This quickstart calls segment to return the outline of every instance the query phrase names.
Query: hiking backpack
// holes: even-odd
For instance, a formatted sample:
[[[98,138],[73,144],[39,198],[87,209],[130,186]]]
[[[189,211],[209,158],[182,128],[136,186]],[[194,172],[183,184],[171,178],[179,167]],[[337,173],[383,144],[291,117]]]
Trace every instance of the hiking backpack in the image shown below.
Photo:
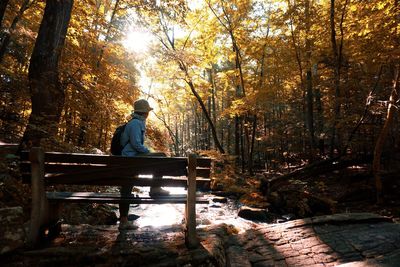
[[[121,155],[122,153],[122,151],[126,144],[124,145],[121,144],[121,137],[126,127],[127,123],[124,124],[119,126],[118,126],[115,131],[112,138],[110,151],[112,155]]]

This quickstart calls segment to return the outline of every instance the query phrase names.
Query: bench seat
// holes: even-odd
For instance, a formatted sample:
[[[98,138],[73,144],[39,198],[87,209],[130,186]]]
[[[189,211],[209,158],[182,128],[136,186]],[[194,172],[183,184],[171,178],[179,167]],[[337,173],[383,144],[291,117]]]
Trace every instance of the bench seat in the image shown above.
[[[207,158],[202,158],[192,154],[187,157],[128,157],[104,155],[98,155],[75,153],[45,152],[39,147],[34,147],[29,151],[22,151],[20,167],[23,181],[31,184],[32,192],[32,204],[30,230],[28,238],[29,243],[36,245],[42,238],[47,229],[51,229],[51,225],[59,221],[59,204],[64,202],[79,203],[108,203],[117,204],[121,203],[144,204],[185,204],[185,234],[187,247],[196,247],[199,243],[196,233],[196,203],[208,204],[208,199],[196,193],[196,191],[206,191],[210,189],[211,160]],[[93,186],[112,186],[116,187],[130,185],[134,186],[183,187],[188,191],[186,195],[172,195],[164,197],[134,196],[126,197],[116,193],[78,192],[55,191],[55,188],[64,188],[57,185],[74,185],[68,190],[74,190],[76,185]],[[160,179],[150,179],[142,175],[151,175],[164,178]]]
[[[121,197],[119,193],[104,193],[82,192],[46,192],[47,199],[53,202],[57,202],[88,203],[108,203],[117,204],[121,203],[140,204],[165,204],[169,203],[174,204],[187,204],[187,198],[185,194],[154,197],[139,196]],[[196,194],[196,203],[203,204],[209,204],[209,199],[205,197],[201,196],[201,194]]]

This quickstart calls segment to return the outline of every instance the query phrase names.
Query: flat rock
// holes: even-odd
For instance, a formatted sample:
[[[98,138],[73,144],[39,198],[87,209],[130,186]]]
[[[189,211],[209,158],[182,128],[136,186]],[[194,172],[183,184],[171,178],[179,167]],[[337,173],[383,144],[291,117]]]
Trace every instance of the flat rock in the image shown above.
[[[250,252],[256,252],[263,257],[251,257],[257,266],[336,266],[342,264],[347,267],[352,266],[400,266],[400,224],[394,223],[390,218],[369,213],[346,213],[315,217],[290,221],[285,223],[265,225],[247,231],[236,238],[242,240],[241,246]]]
[[[228,201],[226,197],[213,197],[212,200],[213,202],[220,203],[227,203],[227,201]]]
[[[393,222],[390,218],[368,213],[353,213],[337,214],[300,219],[277,224],[270,224],[238,219],[235,212],[232,217],[219,212],[229,209],[211,209],[207,206],[202,207],[208,212],[198,214],[200,220],[210,218],[211,225],[198,225],[197,230],[201,246],[195,249],[188,249],[185,245],[184,231],[181,221],[184,207],[172,206],[179,214],[176,224],[160,226],[146,225],[144,216],[152,214],[152,206],[146,208],[136,221],[141,227],[137,230],[119,232],[116,225],[62,225],[62,234],[46,247],[40,249],[3,255],[1,263],[5,266],[150,266],[158,267],[163,266],[241,266],[265,267],[270,266],[337,266],[341,264],[345,267],[374,266],[400,266],[400,224]],[[166,205],[159,210],[160,214],[173,213]],[[10,216],[8,220],[14,221],[14,217]],[[242,228],[236,228],[243,223]],[[158,204],[154,209],[159,208]]]
[[[221,225],[199,229],[200,247],[193,249],[187,249],[184,243],[184,231],[182,227],[157,228],[144,227],[137,230],[119,232],[116,226],[98,226],[83,224],[79,226],[62,224],[62,234],[46,247],[27,251],[4,258],[2,262],[5,266],[151,266],[155,267],[168,266],[224,266],[225,260],[224,244],[223,240],[227,234],[226,225]]]
[[[242,206],[239,210],[238,212],[238,216],[245,219],[255,221],[266,222],[271,220],[271,219],[266,210],[264,209],[255,208],[246,206]]]

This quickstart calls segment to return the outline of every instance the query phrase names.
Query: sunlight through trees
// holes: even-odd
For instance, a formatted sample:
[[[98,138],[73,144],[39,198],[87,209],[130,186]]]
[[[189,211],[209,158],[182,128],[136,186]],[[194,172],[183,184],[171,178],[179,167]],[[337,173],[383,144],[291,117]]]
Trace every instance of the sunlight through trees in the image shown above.
[[[0,9],[1,23],[1,113],[0,122],[5,138],[21,138],[26,128],[38,130],[40,138],[72,146],[97,148],[107,153],[112,131],[129,116],[133,101],[139,97],[144,97],[157,107],[149,125],[149,142],[157,149],[176,155],[184,155],[191,151],[214,150],[235,156],[242,172],[273,167],[278,162],[287,166],[348,153],[359,154],[371,154],[379,133],[385,121],[395,71],[399,65],[399,20],[400,10],[398,1],[298,0],[279,1],[239,0],[231,1],[207,0],[188,3],[184,1],[140,1],[114,0],[74,1],[65,41],[58,63],[50,68],[58,68],[59,82],[56,87],[65,94],[65,101],[53,102],[60,110],[54,118],[58,128],[54,132],[43,129],[38,121],[27,121],[37,102],[41,106],[48,105],[44,97],[31,104],[32,90],[43,92],[44,88],[32,89],[32,83],[28,78],[36,70],[28,68],[35,60],[34,47],[38,45],[45,3],[41,1],[3,1]],[[399,147],[398,123],[393,123],[385,146],[394,150]],[[52,116],[52,112],[45,110],[43,114]]]

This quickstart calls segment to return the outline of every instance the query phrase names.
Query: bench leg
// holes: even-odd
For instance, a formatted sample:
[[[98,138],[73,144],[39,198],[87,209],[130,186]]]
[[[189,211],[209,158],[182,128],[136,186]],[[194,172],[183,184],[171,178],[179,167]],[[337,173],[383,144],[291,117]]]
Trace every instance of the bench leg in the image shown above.
[[[198,247],[200,243],[197,237],[196,230],[196,184],[196,156],[192,154],[189,155],[188,174],[188,179],[187,200],[185,213],[186,217],[186,234],[185,238],[186,244],[189,248],[193,248]]]
[[[28,238],[28,243],[32,246],[37,245],[42,238],[44,234],[44,226],[48,220],[48,202],[45,194],[44,179],[44,153],[42,149],[38,147],[33,147],[30,152],[31,170],[32,205],[31,210],[31,217],[29,233]]]
[[[50,202],[49,205],[49,211],[47,223],[48,228],[48,232],[47,239],[49,240],[53,239],[58,236],[61,232],[61,228],[60,211],[60,207],[61,207],[60,203],[54,202]]]

